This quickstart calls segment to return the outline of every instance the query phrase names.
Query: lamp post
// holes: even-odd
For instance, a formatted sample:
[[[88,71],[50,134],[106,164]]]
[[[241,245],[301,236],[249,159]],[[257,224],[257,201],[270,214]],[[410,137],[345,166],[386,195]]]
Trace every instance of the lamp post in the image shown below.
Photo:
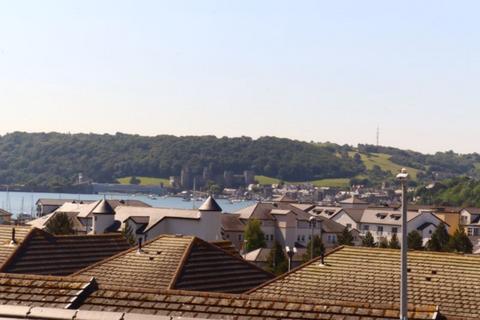
[[[311,237],[310,242],[311,246],[310,251],[311,249],[310,256],[310,260],[312,260],[314,256],[314,229],[316,228],[316,224],[317,222],[316,218],[312,216],[312,217],[309,218],[309,223],[311,230]]]
[[[400,320],[408,320],[408,285],[407,262],[407,252],[408,248],[407,235],[407,190],[408,173],[404,167],[396,177],[401,184],[402,196],[402,225],[401,227],[402,231],[401,254],[401,259],[400,300]]]
[[[291,250],[289,246],[286,246],[286,251],[288,258],[288,270],[289,272],[292,268],[292,261],[293,257],[297,252],[296,246],[295,248],[294,246]]]

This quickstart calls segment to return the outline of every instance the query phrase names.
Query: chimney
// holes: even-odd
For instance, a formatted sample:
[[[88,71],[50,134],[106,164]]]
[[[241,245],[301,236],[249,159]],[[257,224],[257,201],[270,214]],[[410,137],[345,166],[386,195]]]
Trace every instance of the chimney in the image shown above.
[[[17,244],[16,239],[16,237],[15,232],[16,234],[15,228],[12,228],[11,239],[10,245],[12,245],[12,246]]]
[[[325,262],[324,260],[325,256],[323,251],[322,250],[320,257],[321,257],[320,262],[321,260],[320,265],[321,266],[325,266]]]

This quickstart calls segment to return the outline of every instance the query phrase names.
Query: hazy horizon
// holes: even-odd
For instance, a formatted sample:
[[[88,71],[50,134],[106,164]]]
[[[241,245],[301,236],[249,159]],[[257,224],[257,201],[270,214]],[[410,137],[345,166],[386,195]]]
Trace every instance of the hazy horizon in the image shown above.
[[[354,145],[361,143],[376,144],[376,126],[380,126],[380,144],[427,153],[451,150],[461,153],[477,152],[478,123],[480,100],[477,87],[480,73],[480,23],[476,17],[480,3],[473,1],[406,1],[400,2],[372,1],[212,1],[52,1],[20,1],[0,3],[0,98],[2,126],[0,133],[16,131],[40,131],[109,133],[121,132],[144,135],[171,134],[175,135],[258,136],[278,136],[301,140]]]

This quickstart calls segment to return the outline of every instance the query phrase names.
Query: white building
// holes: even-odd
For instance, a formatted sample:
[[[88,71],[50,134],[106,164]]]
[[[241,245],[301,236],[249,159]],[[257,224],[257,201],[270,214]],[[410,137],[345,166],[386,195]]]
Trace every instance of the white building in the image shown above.
[[[119,205],[114,210],[107,200],[103,200],[86,204],[66,204],[54,212],[41,218],[31,221],[30,225],[40,228],[44,228],[49,220],[56,214],[67,213],[73,223],[74,228],[78,233],[99,234],[122,230],[127,226],[135,238],[145,240],[152,239],[161,234],[172,234],[193,235],[208,241],[221,240],[221,220],[222,210],[213,198],[209,197],[198,210],[189,210],[162,208],[128,206]]]
[[[345,208],[339,207],[316,207],[310,210],[313,213],[341,224],[349,228],[359,230],[362,237],[369,231],[377,242],[385,238],[389,241],[394,233],[401,242],[401,210],[399,209],[385,207],[360,209]],[[430,210],[419,210],[417,211],[407,211],[407,232],[415,231],[419,232],[423,239],[424,245],[430,238],[435,228],[443,221]]]

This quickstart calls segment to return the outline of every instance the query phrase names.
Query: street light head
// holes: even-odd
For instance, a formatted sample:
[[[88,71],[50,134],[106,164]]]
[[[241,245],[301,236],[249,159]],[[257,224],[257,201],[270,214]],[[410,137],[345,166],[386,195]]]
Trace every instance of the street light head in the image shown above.
[[[296,255],[297,252],[297,248],[295,247],[293,247],[293,251]]]
[[[309,220],[310,222],[314,221],[316,218],[312,216],[309,218]]]
[[[396,179],[402,181],[404,181],[408,179],[409,175],[406,169],[404,168],[402,168],[400,173],[398,175],[397,173]]]
[[[286,252],[289,253],[290,251],[290,247],[288,246],[286,246]]]

